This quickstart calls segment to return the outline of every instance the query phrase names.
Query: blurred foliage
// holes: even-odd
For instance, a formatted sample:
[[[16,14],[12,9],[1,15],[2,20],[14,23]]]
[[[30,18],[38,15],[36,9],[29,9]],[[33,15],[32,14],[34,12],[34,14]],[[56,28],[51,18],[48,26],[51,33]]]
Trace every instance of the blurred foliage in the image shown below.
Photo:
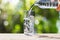
[[[0,31],[1,31],[1,33],[22,33],[25,32],[23,31],[24,28],[23,28],[23,23],[24,23],[24,16],[26,13],[25,10],[29,10],[30,7],[34,3],[35,0],[33,0],[31,1],[31,0],[12,0],[12,1],[9,1],[9,0],[0,0],[0,5],[2,6],[0,7],[1,14],[0,14],[1,16],[0,17],[2,18],[0,19],[0,28],[2,29]],[[17,4],[15,3],[17,1],[18,3]],[[2,20],[2,23],[1,23],[1,20]],[[6,18],[5,16],[7,16]],[[18,2],[19,1],[19,2]],[[14,3],[15,3],[15,4]],[[28,5],[28,6],[27,5]],[[5,16],[4,15],[5,15]],[[1,16],[2,16],[2,17]],[[3,17],[4,16],[4,17]],[[3,19],[4,18],[4,19]],[[4,21],[3,20],[4,20]]]
[[[58,12],[54,9],[42,9],[36,6],[36,7],[33,8],[33,9],[35,13],[35,22],[36,22],[35,25],[36,29],[37,27],[36,31],[39,33],[57,33],[58,31],[58,27],[57,29],[56,23],[58,19]],[[36,20],[37,20],[38,21],[36,21]]]
[[[0,8],[1,12],[1,14],[0,15],[4,16],[2,15],[6,14],[7,16],[5,19],[1,18],[0,19],[0,32],[4,33],[2,32],[7,33],[23,33],[24,31],[23,32],[24,26],[23,28],[24,19],[24,15],[26,15],[26,11],[30,9],[31,5],[34,4],[35,0],[19,0],[19,3],[15,6],[11,5],[8,1],[7,3],[1,4],[2,1],[0,0],[0,5],[2,5],[2,8]],[[58,31],[56,24],[56,22],[58,18],[58,12],[54,9],[42,9],[36,6],[34,6],[32,10],[33,12],[34,10],[35,16],[35,22],[38,22],[36,23],[35,24],[36,32],[39,33],[57,33]],[[2,19],[2,24],[1,22]],[[5,26],[4,24],[5,21]],[[2,16],[0,16],[0,17],[1,17]]]

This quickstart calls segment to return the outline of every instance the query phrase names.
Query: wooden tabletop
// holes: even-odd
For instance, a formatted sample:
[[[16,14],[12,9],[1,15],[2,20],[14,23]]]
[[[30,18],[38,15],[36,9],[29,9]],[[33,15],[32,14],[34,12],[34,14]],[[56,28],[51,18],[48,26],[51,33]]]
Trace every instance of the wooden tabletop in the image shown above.
[[[0,40],[60,40],[60,34],[36,34],[31,36],[31,35],[19,34],[0,34]]]

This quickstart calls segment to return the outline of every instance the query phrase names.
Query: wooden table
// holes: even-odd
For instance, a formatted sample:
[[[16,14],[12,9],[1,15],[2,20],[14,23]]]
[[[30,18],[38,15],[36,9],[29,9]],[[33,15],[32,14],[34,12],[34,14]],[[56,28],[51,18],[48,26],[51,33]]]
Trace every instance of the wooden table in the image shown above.
[[[0,40],[60,40],[60,34],[36,34],[32,36],[21,34],[0,34]]]

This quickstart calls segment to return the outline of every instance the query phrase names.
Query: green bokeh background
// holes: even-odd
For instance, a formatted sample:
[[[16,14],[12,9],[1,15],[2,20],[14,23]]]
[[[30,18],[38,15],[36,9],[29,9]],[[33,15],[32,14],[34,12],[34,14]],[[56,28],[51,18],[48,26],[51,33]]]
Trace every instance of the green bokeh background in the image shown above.
[[[5,21],[9,22],[8,23],[8,25],[4,25],[4,23],[1,24],[0,25],[0,28],[2,27],[1,31],[0,29],[0,33],[23,33],[24,31],[24,26],[23,25],[24,21],[24,17],[27,13],[27,12],[30,8],[33,3],[34,5],[35,0],[19,0],[19,4],[18,2],[17,6],[13,7],[11,6],[9,2],[8,2],[5,4],[3,4],[5,5],[1,4],[2,2],[2,0],[0,0],[0,4],[1,5],[4,5],[2,7],[1,9],[0,7],[1,14],[0,15],[4,15],[5,14],[9,17],[5,18]],[[58,29],[56,25],[56,23],[58,19],[59,15],[57,11],[55,10],[57,9],[42,9],[36,6],[34,6],[32,10],[33,12],[34,10],[35,16],[35,20],[38,20],[39,23],[37,25],[36,23],[34,27],[36,32],[39,33],[58,33]],[[0,18],[0,22],[1,23],[1,21],[4,22],[2,20],[4,19]],[[45,19],[44,20],[44,18],[45,18]],[[4,26],[2,26],[2,25],[3,25]],[[3,28],[4,28],[4,29],[3,30]]]

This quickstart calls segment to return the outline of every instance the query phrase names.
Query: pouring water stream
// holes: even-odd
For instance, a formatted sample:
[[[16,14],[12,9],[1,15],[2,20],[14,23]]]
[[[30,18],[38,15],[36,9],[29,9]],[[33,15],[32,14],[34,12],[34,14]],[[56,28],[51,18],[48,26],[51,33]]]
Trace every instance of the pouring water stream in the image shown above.
[[[53,7],[53,6],[48,6],[48,7],[47,6],[44,6],[42,7],[42,6],[40,6],[39,4],[37,4],[39,1],[33,4],[33,6],[30,8],[30,10],[28,11],[28,13],[27,13],[29,15],[25,16],[25,18],[24,18],[24,34],[31,35],[35,34],[35,31],[34,31],[34,16],[33,15],[31,15],[31,11],[32,11],[33,6],[36,6],[40,8],[45,9],[45,8],[57,8],[55,6]],[[60,24],[60,20],[57,21],[57,26],[58,26],[58,29],[60,26],[59,25]],[[59,19],[60,19],[60,12],[59,12]],[[59,29],[60,30],[60,29]],[[60,32],[60,31],[59,31]]]

